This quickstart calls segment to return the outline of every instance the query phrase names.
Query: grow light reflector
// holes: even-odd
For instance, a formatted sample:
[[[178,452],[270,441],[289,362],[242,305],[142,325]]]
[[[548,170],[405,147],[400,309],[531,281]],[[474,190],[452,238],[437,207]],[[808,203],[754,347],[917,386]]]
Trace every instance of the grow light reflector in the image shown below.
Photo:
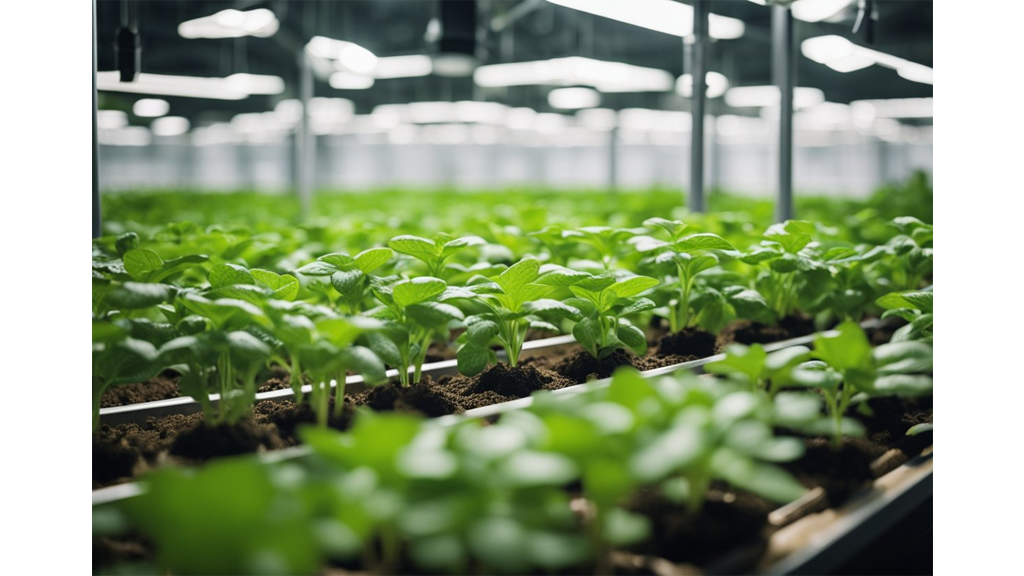
[[[729,87],[729,81],[724,75],[718,72],[710,71],[705,75],[706,89],[706,96],[709,98],[717,98],[723,96]],[[676,85],[676,93],[687,98],[691,97],[693,83],[691,74],[684,74],[678,78]]]
[[[801,51],[805,57],[840,72],[848,72],[861,69],[874,64],[895,70],[899,76],[911,81],[933,85],[933,68],[858,45],[845,38],[835,35],[825,35],[804,40],[801,45]]]
[[[750,86],[730,88],[725,95],[725,100],[728,105],[734,107],[761,107],[778,106],[780,102],[780,93],[777,86],[767,85],[769,86]],[[794,108],[805,108],[819,104],[825,101],[824,94],[819,88],[797,87],[794,90]]]
[[[166,115],[169,111],[170,105],[165,99],[143,98],[135,102],[133,106],[133,114],[140,117],[152,117],[154,118]]]
[[[118,71],[97,72],[96,84],[97,90],[104,91],[171,96],[229,100],[240,100],[248,97],[249,93],[241,90],[224,78],[179,76],[140,73],[135,82],[120,82]]]
[[[373,70],[373,77],[379,79],[385,79],[429,76],[432,72],[432,59],[426,55],[406,55],[404,56],[378,57],[376,66]]]
[[[233,9],[224,10],[212,15],[182,22],[178,27],[178,32],[181,37],[188,39],[212,39],[235,38],[250,36],[263,38],[270,37],[279,30],[279,21],[271,10],[262,8],[249,11],[241,11]]]
[[[152,121],[150,128],[154,136],[170,137],[184,134],[189,131],[190,123],[186,118],[178,116],[166,116]]]
[[[693,34],[694,17],[692,6],[671,0],[546,0],[551,3],[652,30],[680,37],[686,37]],[[740,20],[714,14],[709,14],[709,36],[718,39],[735,39],[743,36],[745,29],[744,23]]]
[[[572,86],[576,85],[591,86],[601,92],[665,92],[673,89],[674,77],[667,71],[622,63],[598,60],[582,57],[565,57],[545,60],[487,65],[479,67],[474,74],[474,82],[481,87],[502,87],[528,85]]]
[[[333,39],[321,36],[315,36],[306,44],[305,51],[311,56],[327,60],[333,60],[340,69],[358,74],[369,75],[375,69],[378,59],[371,51],[355,43],[346,41]]]
[[[373,77],[344,71],[340,71],[332,74],[329,80],[329,85],[333,88],[337,89],[358,90],[369,89],[374,85],[375,81]]]
[[[556,88],[548,93],[548,102],[553,108],[573,110],[595,107],[600,104],[600,94],[591,88],[581,87]]]

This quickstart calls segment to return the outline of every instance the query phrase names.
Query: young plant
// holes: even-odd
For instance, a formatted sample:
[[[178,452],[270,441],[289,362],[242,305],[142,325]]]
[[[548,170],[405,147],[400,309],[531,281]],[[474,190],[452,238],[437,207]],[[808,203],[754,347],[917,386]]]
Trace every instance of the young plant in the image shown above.
[[[165,367],[161,362],[159,351],[151,342],[130,337],[122,326],[112,322],[93,320],[92,332],[92,428],[95,433],[99,428],[99,417],[102,395],[109,388],[117,385],[144,381],[158,374]]]
[[[581,319],[579,309],[556,300],[545,298],[558,287],[570,285],[587,275],[556,265],[541,265],[537,259],[529,258],[517,263],[492,278],[492,281],[470,285],[466,289],[471,299],[486,306],[487,312],[466,317],[467,330],[458,340],[457,360],[460,373],[469,376],[480,374],[488,364],[496,363],[497,359],[490,345],[499,343],[505,351],[509,366],[517,366],[528,328],[532,327],[559,331],[550,321],[558,318]]]
[[[812,241],[816,228],[810,221],[788,220],[786,222],[772,225],[764,234],[764,240],[757,246],[743,255],[740,260],[748,264],[760,264],[768,267],[758,276],[756,284],[759,292],[764,295],[769,305],[779,320],[792,316],[799,308],[801,290],[809,283],[808,272],[822,269],[822,265],[813,251],[807,248]]]
[[[652,309],[656,306],[654,302],[640,294],[659,284],[657,279],[644,276],[634,276],[619,280],[609,276],[600,275],[583,279],[568,287],[576,297],[568,300],[564,303],[580,310],[583,316],[574,326],[572,332],[575,339],[596,359],[603,359],[620,349],[632,351],[639,356],[645,355],[647,348],[646,336],[643,331],[628,321],[625,317],[633,314]]]
[[[726,358],[709,364],[704,368],[709,373],[725,375],[730,379],[745,384],[753,391],[765,393],[773,399],[782,387],[793,383],[792,370],[810,358],[810,348],[802,346],[794,346],[767,353],[762,345],[756,343],[749,346],[741,344],[731,344],[726,349]]]
[[[618,256],[623,252],[628,240],[643,232],[643,229],[614,228],[605,226],[589,226],[573,230],[566,230],[562,233],[564,238],[589,245],[598,252],[601,259],[600,264],[604,271],[610,271]]]
[[[382,360],[398,370],[402,387],[417,383],[421,380],[422,367],[429,345],[436,340],[447,340],[449,336],[449,324],[464,320],[464,314],[457,308],[440,300],[445,296],[447,285],[443,280],[433,277],[420,277],[402,280],[390,286],[373,286],[373,293],[382,306],[367,313],[385,321],[383,329],[366,335],[370,347]],[[413,368],[413,376],[410,382],[409,367]]]
[[[931,343],[933,336],[933,291],[913,291],[911,292],[891,293],[879,298],[876,303],[886,311],[882,314],[883,319],[896,315],[910,323],[900,328],[893,334],[892,342],[919,341]]]
[[[354,257],[344,253],[334,253],[323,256],[300,268],[295,272],[308,276],[329,277],[330,284],[339,295],[336,305],[348,314],[355,314],[364,310],[364,304],[369,298],[371,288],[376,284],[380,283],[380,279],[371,273],[388,263],[395,253],[390,248],[372,248],[359,253]]]
[[[428,276],[445,279],[449,277],[448,267],[445,262],[456,253],[469,246],[486,244],[484,240],[477,236],[454,237],[444,233],[436,235],[431,239],[410,235],[402,235],[394,238],[387,244],[396,252],[410,256],[424,263],[428,271]]]
[[[815,339],[815,349],[812,355],[817,360],[804,363],[792,370],[792,378],[795,384],[818,389],[824,395],[827,410],[832,422],[831,432],[834,447],[839,448],[844,432],[844,416],[850,407],[872,397],[891,396],[913,397],[930,395],[932,391],[932,349],[930,345],[918,342],[891,343],[872,349],[866,335],[856,323],[846,321],[833,332],[819,334]]]
[[[735,251],[734,247],[721,237],[711,233],[685,234],[686,224],[680,221],[672,221],[661,218],[652,218],[644,221],[645,226],[659,228],[667,234],[668,242],[649,238],[637,242],[637,249],[643,253],[655,252],[656,256],[647,261],[665,272],[665,289],[671,291],[671,297],[668,302],[670,330],[675,333],[697,324],[700,312],[706,309],[703,320],[709,328],[716,328],[727,313],[727,306],[733,303],[744,317],[755,316],[755,311],[745,309],[747,303],[756,300],[750,292],[739,286],[737,291],[722,292],[706,290],[702,292],[703,299],[699,302],[692,300],[698,275],[720,264],[718,255],[725,251]],[[707,331],[717,334],[717,329]]]
[[[256,395],[256,376],[270,355],[270,346],[246,329],[256,325],[267,326],[268,320],[261,309],[247,301],[227,298],[212,300],[196,294],[186,294],[181,297],[182,305],[195,315],[205,319],[209,326],[207,330],[171,340],[160,348],[160,359],[166,365],[180,365],[182,374],[178,384],[182,392],[200,402],[209,425],[234,424],[249,414]],[[209,397],[211,391],[220,394],[218,403],[215,408]]]

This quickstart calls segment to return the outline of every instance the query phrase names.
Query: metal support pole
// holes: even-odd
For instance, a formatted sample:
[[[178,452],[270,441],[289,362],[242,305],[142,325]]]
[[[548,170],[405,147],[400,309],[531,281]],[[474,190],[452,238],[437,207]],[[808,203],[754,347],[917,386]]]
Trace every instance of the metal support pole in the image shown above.
[[[99,157],[98,140],[96,79],[97,61],[96,46],[97,42],[96,33],[96,0],[93,0],[92,11],[92,149],[92,238],[97,238],[101,236],[101,209],[99,185]]]
[[[619,129],[617,125],[609,131],[608,150],[608,188],[610,192],[616,192],[618,189],[618,173],[619,135]]]
[[[793,218],[794,213],[793,206],[792,178],[793,160],[793,108],[795,56],[793,26],[793,19],[789,6],[775,4],[772,8],[772,68],[775,83],[778,87],[780,95],[779,136],[778,195],[775,212],[775,221],[780,222]]]
[[[299,80],[299,97],[302,107],[302,116],[295,139],[296,149],[296,191],[300,206],[300,218],[304,220],[310,216],[313,191],[313,182],[315,167],[316,141],[310,127],[310,103],[313,97],[314,83],[311,59],[302,49],[299,56],[300,75]]]
[[[689,49],[689,66],[692,79],[691,107],[692,123],[691,133],[689,211],[694,212],[701,212],[705,211],[704,194],[704,123],[706,92],[707,52],[709,37],[708,31],[709,5],[708,0],[693,0],[694,14],[693,36]]]

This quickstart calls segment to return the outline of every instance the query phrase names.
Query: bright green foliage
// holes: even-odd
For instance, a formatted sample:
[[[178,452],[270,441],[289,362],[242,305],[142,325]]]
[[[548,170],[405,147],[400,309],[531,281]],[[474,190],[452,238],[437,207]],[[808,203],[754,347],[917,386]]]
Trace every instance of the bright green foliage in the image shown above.
[[[114,322],[93,320],[92,330],[92,428],[95,432],[99,427],[99,413],[102,394],[111,386],[144,381],[158,374],[163,368],[157,348],[148,341],[130,337],[127,330]]]
[[[385,265],[390,261],[394,254],[390,248],[372,248],[359,253],[354,258],[345,253],[334,253],[323,256],[311,263],[299,268],[297,272],[302,275],[329,277],[331,286],[340,296],[336,304],[347,312],[355,314],[364,310],[364,303],[368,300],[370,288],[375,285],[381,283],[381,278],[370,274]]]
[[[710,373],[727,375],[732,379],[745,383],[754,391],[766,392],[770,397],[774,397],[780,389],[793,383],[792,372],[795,367],[809,359],[811,350],[803,346],[792,346],[767,354],[761,344],[753,344],[749,346],[737,343],[729,345],[725,350],[726,356],[723,360],[709,364],[704,368]]]
[[[813,355],[818,360],[805,363],[794,369],[791,376],[795,384],[818,389],[824,396],[828,413],[833,423],[831,432],[834,445],[838,447],[844,432],[844,416],[850,406],[872,397],[887,396],[923,396],[932,394],[932,347],[922,342],[902,342],[886,344],[873,349],[862,329],[854,322],[844,322],[834,332],[821,334],[816,337]]]
[[[605,226],[588,226],[573,230],[564,230],[562,234],[565,239],[589,245],[593,249],[599,254],[601,265],[604,271],[610,271],[620,255],[625,254],[628,240],[643,232],[643,229],[616,228]]]
[[[619,279],[606,275],[588,277],[576,282],[569,288],[575,296],[564,303],[578,309],[584,317],[576,323],[572,332],[575,339],[595,358],[601,359],[620,349],[628,349],[641,356],[647,352],[647,341],[644,332],[627,320],[627,316],[653,309],[656,305],[652,300],[639,295],[659,284],[657,279],[644,276],[632,276]]]
[[[892,341],[898,342],[919,340],[925,342],[931,342],[933,337],[933,291],[910,291],[912,292],[891,293],[881,297],[875,302],[885,310],[881,318],[897,316],[909,322],[908,326],[903,326],[893,334]]]
[[[383,305],[367,313],[386,322],[381,330],[367,335],[369,346],[378,357],[398,370],[400,382],[404,386],[419,382],[426,353],[432,341],[448,341],[450,324],[464,320],[461,310],[443,301],[460,294],[446,293],[447,285],[442,279],[430,277],[420,277],[399,281],[389,286],[376,286],[372,288],[374,296]],[[410,382],[409,367],[413,368],[413,376]]]
[[[467,297],[472,300],[483,304],[487,311],[466,318],[467,329],[457,342],[460,346],[457,355],[459,372],[470,376],[482,372],[488,365],[498,361],[490,345],[495,344],[501,345],[511,366],[517,365],[527,331],[530,327],[558,331],[558,327],[550,322],[560,319],[581,320],[580,311],[575,307],[546,297],[559,287],[570,286],[589,275],[556,265],[543,265],[536,259],[528,258],[517,263],[490,279],[466,286]]]
[[[477,236],[454,237],[450,235],[441,233],[430,239],[412,235],[402,235],[391,239],[388,245],[396,252],[410,256],[422,262],[427,266],[428,276],[440,278],[447,278],[450,270],[457,270],[457,268],[449,268],[445,263],[450,257],[468,246],[480,245],[486,243],[483,239]]]
[[[783,223],[772,225],[765,233],[759,245],[744,253],[741,259],[744,263],[759,265],[762,269],[756,280],[756,287],[765,298],[778,319],[785,318],[795,313],[799,308],[801,290],[809,286],[813,288],[815,283],[810,280],[810,273],[822,269],[823,265],[814,250],[808,248],[817,229],[810,221],[789,220]]]

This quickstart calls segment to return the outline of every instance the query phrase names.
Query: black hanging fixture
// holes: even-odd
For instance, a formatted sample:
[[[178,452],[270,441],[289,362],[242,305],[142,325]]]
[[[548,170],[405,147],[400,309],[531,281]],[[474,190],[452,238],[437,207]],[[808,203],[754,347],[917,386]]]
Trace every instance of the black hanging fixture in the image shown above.
[[[435,44],[435,49],[432,55],[433,71],[437,76],[452,77],[466,77],[471,75],[480,62],[478,34],[478,8],[476,0],[438,0],[438,17],[431,21],[427,30],[427,40]]]
[[[120,7],[121,24],[116,33],[115,54],[119,76],[121,82],[132,82],[136,80],[141,66],[141,41],[138,27],[137,0],[121,0]]]

